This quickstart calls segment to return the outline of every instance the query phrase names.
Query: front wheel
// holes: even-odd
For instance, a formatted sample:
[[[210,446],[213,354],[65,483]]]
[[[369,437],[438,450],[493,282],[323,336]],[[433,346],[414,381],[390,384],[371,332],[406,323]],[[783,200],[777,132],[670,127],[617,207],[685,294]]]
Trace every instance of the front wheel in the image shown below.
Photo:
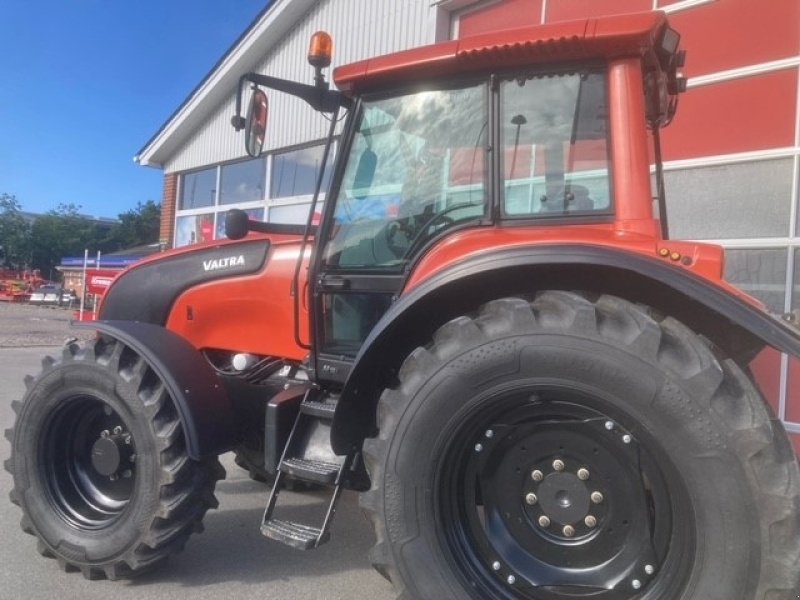
[[[371,555],[376,568],[391,579],[404,598],[492,598],[546,600],[765,600],[795,598],[800,582],[800,473],[788,439],[746,376],[732,361],[717,359],[705,343],[681,324],[669,318],[658,321],[641,308],[607,295],[593,302],[573,293],[545,292],[531,302],[511,298],[488,303],[475,318],[461,317],[440,328],[431,344],[412,353],[401,368],[399,388],[385,391],[378,407],[379,437],[365,441],[364,454],[373,485],[361,502],[371,517],[379,540]]]
[[[120,342],[103,336],[82,348],[73,343],[65,347],[61,360],[44,359],[42,374],[27,380],[28,390],[23,401],[13,403],[17,416],[14,428],[5,432],[12,444],[11,457],[5,465],[15,479],[10,499],[23,509],[22,529],[38,538],[39,553],[56,559],[63,570],[80,570],[87,579],[130,577],[147,570],[182,548],[190,534],[201,530],[201,520],[208,509],[218,506],[213,494],[216,481],[225,475],[216,457],[197,462],[188,457],[177,410],[163,383],[140,355]]]

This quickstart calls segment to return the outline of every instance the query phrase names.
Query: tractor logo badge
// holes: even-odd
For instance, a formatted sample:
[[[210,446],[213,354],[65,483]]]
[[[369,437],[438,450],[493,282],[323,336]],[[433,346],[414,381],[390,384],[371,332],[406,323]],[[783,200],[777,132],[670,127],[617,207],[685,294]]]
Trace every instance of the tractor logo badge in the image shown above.
[[[243,255],[233,256],[224,258],[204,260],[203,265],[204,271],[214,271],[222,269],[231,268],[245,265],[245,260]]]

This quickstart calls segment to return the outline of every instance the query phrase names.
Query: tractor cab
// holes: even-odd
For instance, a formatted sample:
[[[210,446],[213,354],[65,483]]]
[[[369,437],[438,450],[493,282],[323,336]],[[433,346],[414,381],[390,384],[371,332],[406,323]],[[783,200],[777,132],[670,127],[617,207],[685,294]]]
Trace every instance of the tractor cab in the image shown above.
[[[341,92],[331,91],[318,69],[331,61],[321,57],[316,33],[308,56],[317,70],[314,87],[279,81],[255,73],[241,78],[254,86],[247,120],[235,115],[233,124],[246,128],[247,152],[258,155],[266,127],[267,99],[259,85],[298,94],[313,106],[337,118],[340,108],[349,111],[320,228],[310,221],[306,240],[315,235],[311,272],[313,313],[311,347],[318,379],[344,384],[364,341],[400,293],[426,253],[460,232],[490,227],[517,228],[591,227],[656,236],[659,226],[653,212],[646,127],[651,129],[658,147],[658,129],[670,120],[683,84],[677,72],[683,61],[677,36],[660,13],[654,13],[514,30],[408,51],[339,68],[334,77]],[[666,213],[660,186],[661,234],[666,238]],[[625,167],[612,169],[613,160]]]
[[[323,231],[318,265],[324,324],[320,331],[322,354],[355,357],[364,339],[386,309],[426,250],[459,230],[503,224],[560,225],[607,222],[614,218],[609,175],[607,86],[603,70],[587,69],[576,72],[513,73],[492,81],[488,76],[464,82],[454,82],[441,89],[424,89],[366,96],[359,102],[349,145],[333,197],[328,200],[329,212]]]

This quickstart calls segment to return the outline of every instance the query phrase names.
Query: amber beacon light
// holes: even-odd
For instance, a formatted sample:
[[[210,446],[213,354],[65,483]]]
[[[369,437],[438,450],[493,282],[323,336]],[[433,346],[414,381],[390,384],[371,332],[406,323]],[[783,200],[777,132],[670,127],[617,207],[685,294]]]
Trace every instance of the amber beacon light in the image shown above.
[[[331,37],[326,31],[317,31],[312,36],[310,42],[308,56],[308,60],[311,65],[318,69],[324,68],[329,66],[331,62],[333,42]]]

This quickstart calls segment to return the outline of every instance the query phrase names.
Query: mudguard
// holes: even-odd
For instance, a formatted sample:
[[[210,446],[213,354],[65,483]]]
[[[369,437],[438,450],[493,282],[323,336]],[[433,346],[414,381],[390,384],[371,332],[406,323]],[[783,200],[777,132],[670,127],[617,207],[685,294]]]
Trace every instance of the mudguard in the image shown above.
[[[396,366],[416,346],[427,342],[437,326],[447,320],[474,310],[491,299],[545,289],[577,289],[618,295],[631,301],[643,303],[679,319],[720,346],[730,355],[745,361],[766,345],[800,357],[800,333],[788,324],[686,269],[630,252],[594,246],[565,244],[505,249],[460,262],[433,275],[396,301],[374,328],[359,351],[341,394],[333,424],[331,440],[335,451],[343,455],[358,446],[374,430],[374,411],[380,391],[388,384],[379,375],[388,366]]]
[[[164,384],[173,400],[183,428],[189,457],[195,460],[229,450],[239,441],[239,430],[235,413],[221,381],[201,353],[180,336],[160,326],[141,322],[106,320],[72,324],[75,328],[92,329],[116,339],[128,346],[144,358]]]

